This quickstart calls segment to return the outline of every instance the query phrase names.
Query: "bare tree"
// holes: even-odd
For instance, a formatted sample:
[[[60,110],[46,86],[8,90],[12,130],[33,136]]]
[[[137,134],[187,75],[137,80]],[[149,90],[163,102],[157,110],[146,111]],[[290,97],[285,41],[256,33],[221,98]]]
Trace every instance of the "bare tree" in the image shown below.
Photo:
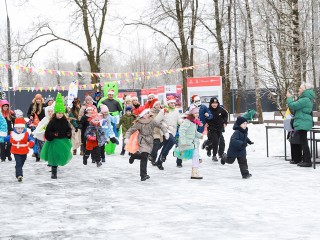
[[[100,66],[101,56],[107,51],[102,49],[102,42],[107,13],[107,8],[109,0],[101,0],[97,1],[89,0],[67,0],[67,7],[75,10],[72,15],[74,19],[70,22],[78,30],[80,26],[85,36],[86,46],[84,46],[76,39],[72,39],[71,36],[60,36],[49,23],[39,23],[36,27],[35,32],[29,41],[21,45],[23,48],[31,44],[37,44],[38,47],[27,57],[32,58],[41,49],[53,42],[58,41],[62,41],[74,46],[84,53],[89,63],[91,72],[96,73],[100,73]],[[99,76],[95,75],[91,75],[91,83],[96,83],[100,82]],[[44,41],[40,44],[38,43],[42,40]]]

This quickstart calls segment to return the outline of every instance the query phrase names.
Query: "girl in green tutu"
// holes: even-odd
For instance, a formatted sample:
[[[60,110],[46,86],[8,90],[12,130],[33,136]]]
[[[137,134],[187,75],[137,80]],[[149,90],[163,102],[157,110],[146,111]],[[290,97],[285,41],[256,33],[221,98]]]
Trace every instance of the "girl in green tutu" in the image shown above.
[[[65,108],[64,103],[62,97],[58,92],[54,108],[54,113],[45,131],[45,139],[47,140],[44,145],[41,152],[41,159],[48,162],[48,163],[52,168],[52,172],[51,179],[57,179],[57,167],[66,165],[70,161],[72,157],[71,148],[72,148],[71,137],[71,128],[67,119],[65,115]]]

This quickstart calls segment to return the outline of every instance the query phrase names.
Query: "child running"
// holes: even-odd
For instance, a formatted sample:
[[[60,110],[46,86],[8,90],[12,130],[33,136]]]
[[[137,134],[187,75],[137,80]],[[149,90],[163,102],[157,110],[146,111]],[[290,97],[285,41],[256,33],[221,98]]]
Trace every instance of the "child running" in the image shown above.
[[[198,174],[198,169],[200,161],[199,158],[199,147],[200,143],[199,139],[202,139],[203,137],[202,133],[198,132],[197,127],[202,123],[199,119],[199,108],[193,105],[190,105],[189,112],[179,128],[179,137],[178,150],[181,152],[193,152],[192,156],[184,156],[182,155],[176,157],[183,158],[188,158],[192,159],[192,170],[191,179],[203,179]]]
[[[229,164],[233,164],[236,158],[237,158],[242,178],[247,179],[249,178],[253,175],[249,173],[246,155],[246,148],[248,143],[250,145],[254,143],[247,137],[248,134],[247,121],[246,119],[242,117],[238,117],[233,127],[234,132],[232,136],[231,137],[227,154],[224,153],[221,159],[221,164],[225,164],[225,162]]]
[[[147,168],[148,156],[151,152],[153,147],[153,132],[155,127],[159,127],[163,132],[166,138],[169,139],[169,135],[168,131],[161,123],[154,121],[153,117],[149,114],[151,109],[145,109],[140,113],[138,118],[135,122],[133,126],[129,128],[125,136],[124,144],[129,144],[129,138],[135,131],[139,131],[138,137],[139,151],[131,155],[129,161],[131,165],[134,161],[134,159],[140,159],[140,173],[141,181],[145,181],[151,177],[147,174]]]
[[[72,157],[71,148],[72,148],[71,137],[71,128],[67,119],[65,115],[66,110],[64,104],[63,99],[60,93],[58,93],[56,98],[56,102],[54,108],[54,113],[45,131],[45,135],[46,141],[42,149],[40,158],[45,161],[52,167],[51,179],[57,179],[57,167],[66,165],[70,161]]]
[[[23,178],[23,167],[30,147],[31,149],[34,145],[34,139],[30,137],[28,131],[27,133],[26,124],[24,118],[16,118],[15,121],[14,126],[14,130],[10,132],[9,139],[5,139],[8,141],[9,140],[12,145],[11,149],[11,153],[15,155],[14,156],[16,163],[15,170],[16,168],[16,177],[18,181],[18,182],[22,182]]]

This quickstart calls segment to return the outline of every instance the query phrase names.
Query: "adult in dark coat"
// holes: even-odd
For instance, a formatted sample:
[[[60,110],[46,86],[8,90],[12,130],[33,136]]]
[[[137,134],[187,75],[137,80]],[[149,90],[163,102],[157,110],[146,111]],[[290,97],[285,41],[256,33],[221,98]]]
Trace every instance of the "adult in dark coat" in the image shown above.
[[[222,139],[222,134],[224,130],[227,125],[228,117],[228,113],[225,109],[221,107],[219,102],[217,98],[215,97],[214,97],[210,99],[209,108],[209,109],[211,113],[214,117],[211,119],[206,119],[206,123],[208,124],[208,139],[206,142],[206,146],[207,154],[210,158],[211,154],[211,150],[212,152],[212,160],[214,161],[218,161],[217,157],[216,156],[217,152],[221,159],[223,153],[225,149],[224,138],[221,145],[219,146],[220,140]],[[218,151],[218,145],[219,147],[219,152]]]

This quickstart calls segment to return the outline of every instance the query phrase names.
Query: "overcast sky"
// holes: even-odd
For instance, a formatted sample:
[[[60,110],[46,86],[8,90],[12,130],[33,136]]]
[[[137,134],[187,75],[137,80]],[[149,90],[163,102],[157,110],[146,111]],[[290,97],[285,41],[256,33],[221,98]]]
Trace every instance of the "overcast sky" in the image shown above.
[[[10,19],[12,32],[19,32],[21,36],[27,33],[33,22],[39,18],[43,19],[45,18],[51,21],[54,20],[61,31],[68,31],[68,22],[65,23],[69,13],[68,8],[65,8],[65,1],[53,0],[29,0],[28,4],[21,5],[22,0],[7,0],[9,16]],[[137,18],[143,9],[149,1],[141,0],[111,0],[108,11],[113,16],[118,15],[129,18]],[[112,22],[108,21],[106,24],[109,34],[104,37],[104,42],[107,43],[107,47],[113,48],[123,52],[125,54],[130,55],[130,51],[129,47],[131,41],[136,38],[138,33],[135,32],[128,35],[124,33],[121,34],[121,38],[118,36],[111,36],[115,35],[117,28],[115,30]],[[63,51],[63,60],[68,60],[76,62],[79,58],[83,57],[82,52],[68,45],[59,44],[59,49]],[[53,54],[56,50],[57,46],[53,44],[37,54],[36,61],[42,61],[48,59],[48,55]],[[6,26],[6,19],[5,0],[0,0],[0,12],[1,32],[5,34]],[[112,33],[109,25],[112,29]]]

